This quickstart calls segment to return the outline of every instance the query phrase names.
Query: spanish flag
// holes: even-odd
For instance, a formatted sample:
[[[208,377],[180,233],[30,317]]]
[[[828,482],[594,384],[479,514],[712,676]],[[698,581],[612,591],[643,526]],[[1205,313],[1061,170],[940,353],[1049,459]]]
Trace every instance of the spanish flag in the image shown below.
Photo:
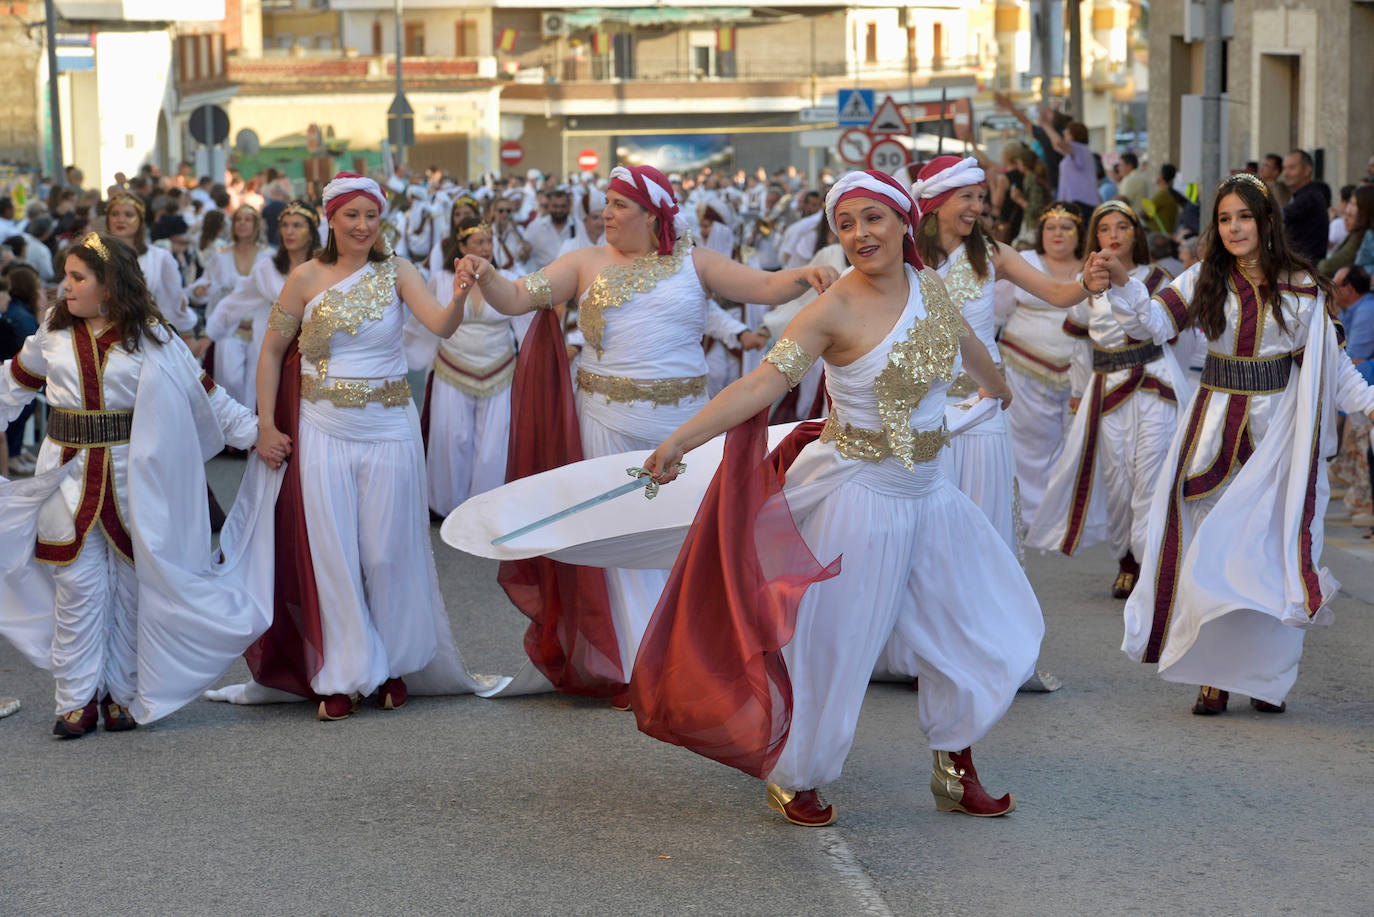
[[[611,47],[610,34],[603,31],[595,31],[592,37],[592,46],[593,54],[598,55],[605,55],[610,53]]]
[[[512,52],[515,46],[517,35],[517,30],[508,28],[502,28],[499,33],[498,46],[499,50],[506,52]]]
[[[736,38],[734,26],[733,27],[720,28],[716,30],[716,49],[718,53],[726,53],[735,51]]]

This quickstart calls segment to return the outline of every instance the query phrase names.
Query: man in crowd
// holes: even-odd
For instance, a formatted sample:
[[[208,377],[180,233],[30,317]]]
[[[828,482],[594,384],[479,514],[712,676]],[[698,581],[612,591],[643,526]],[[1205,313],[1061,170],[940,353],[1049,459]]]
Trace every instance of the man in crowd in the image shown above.
[[[1334,298],[1341,311],[1340,318],[1345,328],[1347,338],[1346,353],[1367,378],[1371,377],[1374,366],[1361,366],[1374,360],[1374,293],[1370,293],[1370,275],[1358,265],[1339,269],[1334,278]]]
[[[1257,175],[1268,186],[1269,190],[1281,208],[1287,205],[1291,197],[1292,191],[1281,179],[1281,175],[1283,164],[1283,158],[1273,153],[1269,153],[1259,162]]]
[[[1057,194],[1057,199],[1077,206],[1082,213],[1085,225],[1090,217],[1092,211],[1100,202],[1097,180],[1097,163],[1088,145],[1089,135],[1086,125],[1077,121],[1070,121],[1062,134],[1054,128],[1054,113],[1047,108],[1041,107],[1041,126],[1051,145],[1061,156]]]
[[[1144,174],[1140,171],[1138,156],[1132,152],[1121,153],[1119,162],[1118,195],[1126,200],[1133,210],[1138,213],[1143,212],[1144,202],[1150,195]]]
[[[1313,181],[1313,160],[1304,150],[1292,150],[1283,160],[1282,175],[1284,183],[1291,192],[1290,202],[1283,208],[1284,226],[1292,249],[1315,263],[1325,257],[1328,233],[1327,209],[1330,202],[1329,189],[1322,183]]]
[[[564,242],[576,235],[575,223],[571,218],[571,199],[568,191],[560,187],[547,193],[547,212],[533,221],[525,231],[525,238],[531,249],[526,264],[529,271],[541,270],[556,259]]]

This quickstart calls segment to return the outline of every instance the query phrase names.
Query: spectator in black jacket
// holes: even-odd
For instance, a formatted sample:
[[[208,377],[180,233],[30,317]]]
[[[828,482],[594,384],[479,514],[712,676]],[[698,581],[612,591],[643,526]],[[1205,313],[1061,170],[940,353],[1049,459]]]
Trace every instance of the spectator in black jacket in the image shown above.
[[[1330,204],[1330,191],[1324,183],[1312,181],[1313,159],[1301,149],[1290,152],[1284,159],[1282,173],[1284,183],[1292,192],[1292,197],[1283,210],[1283,220],[1290,247],[1297,253],[1315,263],[1325,257],[1328,233],[1327,210]]]

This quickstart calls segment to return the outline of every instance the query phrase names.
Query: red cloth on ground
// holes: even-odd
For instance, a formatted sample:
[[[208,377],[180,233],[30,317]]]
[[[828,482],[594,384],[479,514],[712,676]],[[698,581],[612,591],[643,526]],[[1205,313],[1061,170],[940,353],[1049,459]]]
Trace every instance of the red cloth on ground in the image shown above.
[[[243,655],[257,683],[313,699],[318,699],[310,684],[323,662],[322,635],[318,599],[302,499],[299,463],[295,454],[287,461],[275,508],[275,549],[274,618],[270,627]],[[297,341],[293,338],[284,357],[274,413],[277,429],[291,437],[293,448],[299,445],[300,357]]]
[[[604,573],[600,568],[566,564],[543,557],[501,562],[497,580],[515,606],[531,620],[523,642],[528,658],[560,692],[606,698],[623,691],[625,684]],[[522,343],[512,387],[510,433],[506,481],[511,481],[582,460],[581,440],[563,331],[553,309],[540,312]]]
[[[767,410],[728,433],[722,463],[708,490],[640,646],[629,691],[640,731],[761,778],[771,772],[789,733],[792,706],[791,683],[780,649],[792,639],[800,600],[811,584],[839,575],[842,557],[822,567],[801,537],[783,494],[786,471],[804,446],[818,437],[822,422],[802,423],[766,458]]]

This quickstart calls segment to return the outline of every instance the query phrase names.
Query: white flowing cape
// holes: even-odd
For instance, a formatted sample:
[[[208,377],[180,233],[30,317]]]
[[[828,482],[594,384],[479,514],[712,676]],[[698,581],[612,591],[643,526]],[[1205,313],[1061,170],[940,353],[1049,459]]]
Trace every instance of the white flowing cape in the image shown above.
[[[272,595],[273,557],[272,507],[282,475],[251,459],[236,501],[221,531],[219,551],[212,549],[204,463],[225,447],[224,432],[198,379],[177,362],[190,357],[171,352],[178,342],[145,346],[136,399],[130,444],[128,480],[130,518],[126,521],[133,544],[137,580],[137,694],[129,709],[138,723],[150,723],[180,709],[221,676],[271,622],[273,608],[260,599]],[[0,481],[0,632],[36,665],[49,671],[54,622],[54,585],[50,568],[34,560],[39,511],[71,471],[70,463],[27,481]],[[95,528],[87,537],[105,537]]]

